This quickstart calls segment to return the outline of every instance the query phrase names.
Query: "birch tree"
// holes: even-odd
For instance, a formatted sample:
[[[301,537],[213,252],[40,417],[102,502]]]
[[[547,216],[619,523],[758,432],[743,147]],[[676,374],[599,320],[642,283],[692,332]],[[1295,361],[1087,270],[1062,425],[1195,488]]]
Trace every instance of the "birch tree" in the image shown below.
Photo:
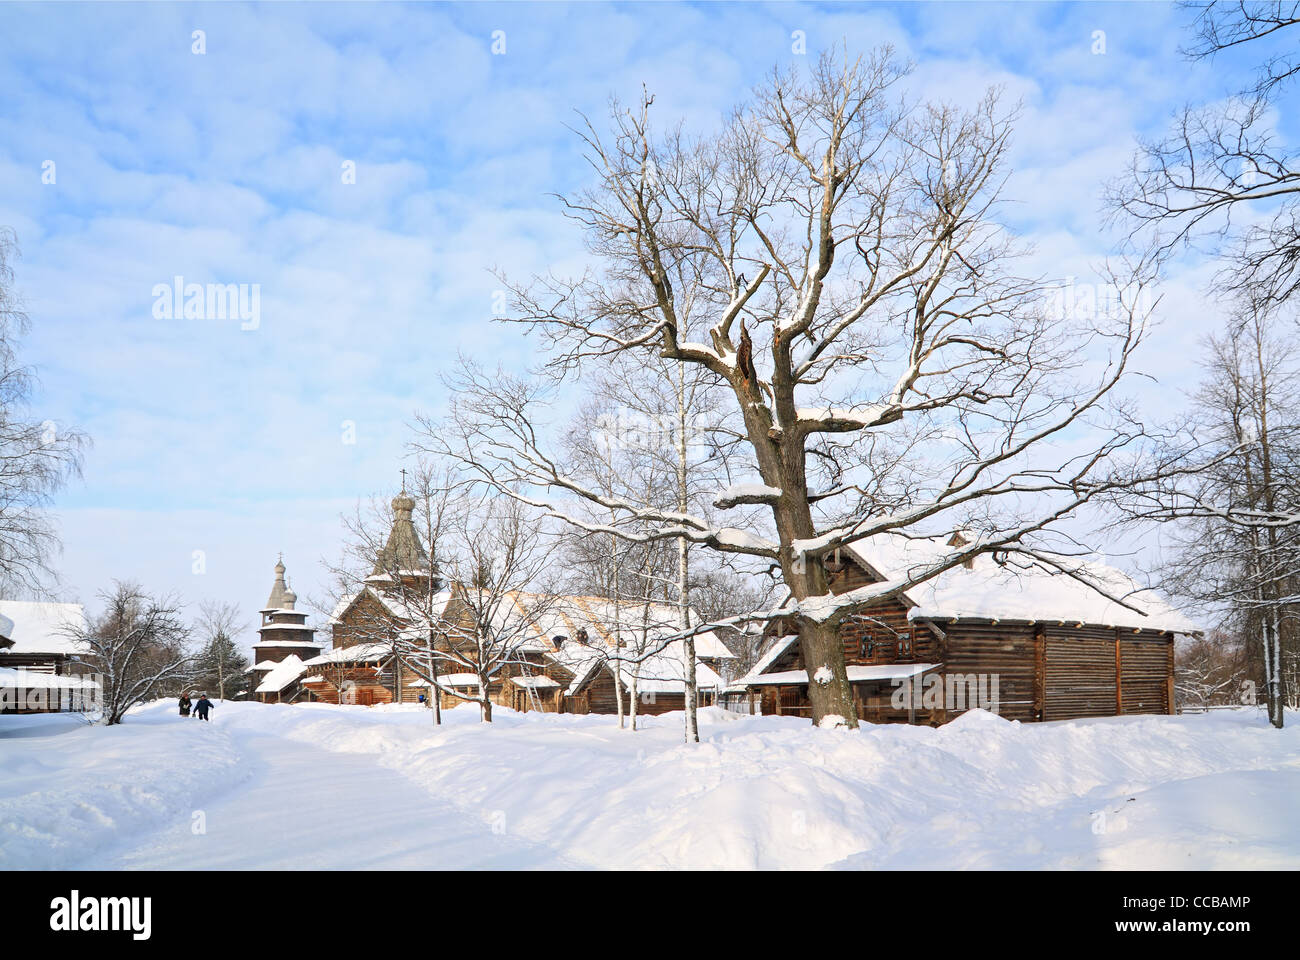
[[[58,545],[57,533],[46,512],[52,497],[70,479],[80,475],[82,452],[87,442],[85,435],[78,430],[33,416],[29,408],[36,383],[34,370],[18,361],[18,342],[31,323],[15,285],[14,262],[18,255],[17,238],[11,229],[0,226],[0,586],[12,595],[18,591],[39,592],[52,574],[47,561]]]
[[[1208,613],[1224,615],[1255,635],[1254,650],[1263,675],[1271,723],[1283,726],[1286,697],[1284,662],[1295,654],[1300,592],[1300,526],[1295,520],[1300,497],[1300,357],[1290,321],[1280,322],[1247,304],[1242,305],[1224,334],[1207,339],[1204,381],[1192,397],[1192,411],[1134,466],[1134,479],[1115,488],[1125,524],[1170,524],[1173,555],[1163,569],[1167,588]]]
[[[1112,313],[1082,320],[1046,309],[1047,283],[1016,272],[1021,249],[996,220],[1015,111],[990,92],[971,107],[907,102],[900,87],[906,74],[887,49],[856,60],[824,56],[804,73],[777,73],[717,129],[692,138],[679,125],[659,132],[650,94],[629,110],[615,103],[605,133],[589,122],[580,131],[594,183],[562,201],[585,235],[594,265],[579,278],[551,274],[508,284],[512,322],[535,336],[559,385],[578,386],[584,370],[616,357],[672,364],[710,376],[724,395],[736,440],[728,455],[733,482],[713,500],[723,519],[607,495],[570,475],[547,441],[545,404],[556,387],[502,375],[468,383],[462,435],[421,438],[441,445],[480,481],[583,530],[642,543],[657,540],[686,543],[770,567],[790,594],[785,616],[796,627],[808,673],[813,722],[829,726],[858,724],[837,627],[852,611],[992,549],[1046,557],[1036,537],[1098,495],[1105,459],[1141,432],[1108,402],[1141,338],[1146,314],[1142,271],[1120,277]],[[896,581],[833,596],[820,558],[836,547],[884,532],[929,533],[979,528],[982,534],[944,560]],[[579,515],[577,501],[614,511],[636,523],[601,523]]]
[[[248,660],[235,644],[234,638],[245,627],[237,604],[226,602],[210,601],[201,604],[197,627],[203,645],[194,662],[194,680],[203,689],[216,691],[219,700],[226,700],[228,692],[232,697],[241,696],[249,690]]]
[[[723,426],[715,420],[716,386],[710,373],[653,357],[633,364],[631,357],[614,358],[605,369],[583,380],[587,399],[562,443],[568,472],[610,497],[615,496],[648,507],[682,513],[707,512],[725,474],[727,458],[716,454],[729,441],[719,436]],[[623,602],[674,604],[681,635],[685,690],[684,736],[689,741],[698,741],[696,665],[691,602],[691,553],[694,548],[685,536],[669,542],[623,543],[616,534],[579,534],[586,541],[607,545],[610,557],[627,559],[633,591],[619,590],[624,564],[614,563],[604,586],[615,588],[609,599],[618,601],[614,611],[621,611]],[[638,523],[620,510],[591,504],[586,517],[603,517],[612,525]],[[629,661],[635,663],[658,652],[643,648]],[[467,395],[475,396],[475,381],[472,375],[465,383]],[[622,657],[612,659],[611,668],[621,673]],[[663,624],[656,624],[655,643],[664,635]],[[671,545],[671,559],[660,548]]]

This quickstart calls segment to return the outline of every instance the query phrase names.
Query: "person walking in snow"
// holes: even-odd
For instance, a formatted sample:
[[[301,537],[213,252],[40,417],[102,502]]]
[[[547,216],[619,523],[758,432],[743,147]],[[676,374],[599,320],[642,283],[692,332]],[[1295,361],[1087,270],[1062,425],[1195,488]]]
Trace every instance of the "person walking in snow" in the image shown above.
[[[192,703],[187,692],[181,695],[179,702],[179,715],[182,717],[187,717],[190,715]]]
[[[200,699],[195,706],[198,719],[205,721],[209,719],[208,714],[214,705],[207,698],[205,694],[201,694]]]

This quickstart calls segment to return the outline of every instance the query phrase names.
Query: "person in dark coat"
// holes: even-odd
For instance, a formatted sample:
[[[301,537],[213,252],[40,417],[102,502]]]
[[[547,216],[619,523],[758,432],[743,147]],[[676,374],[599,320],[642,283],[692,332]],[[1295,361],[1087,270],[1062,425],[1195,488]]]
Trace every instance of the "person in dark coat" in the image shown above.
[[[198,719],[205,721],[209,720],[208,713],[214,706],[211,701],[207,699],[206,695],[201,694],[195,706]]]
[[[180,698],[179,703],[179,715],[182,717],[188,717],[191,712],[192,703],[189,697],[188,693],[183,693]]]

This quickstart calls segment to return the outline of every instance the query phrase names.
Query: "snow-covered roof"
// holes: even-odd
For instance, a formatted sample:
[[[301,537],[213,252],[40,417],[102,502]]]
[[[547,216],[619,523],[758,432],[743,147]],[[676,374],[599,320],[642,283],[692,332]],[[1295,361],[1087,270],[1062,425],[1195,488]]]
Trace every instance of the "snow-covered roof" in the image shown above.
[[[522,688],[543,689],[557,689],[560,685],[558,682],[548,676],[541,675],[537,676],[515,676],[510,678],[512,683]]]
[[[612,650],[602,651],[597,658],[583,662],[567,692],[571,695],[579,691],[600,666],[619,669],[624,683],[631,684],[635,678],[638,691],[646,693],[685,693],[684,647],[682,641],[677,638],[662,649],[652,652],[638,663],[626,658],[634,655],[628,651],[621,651],[623,660],[611,660]],[[697,688],[720,690],[724,685],[720,676],[697,658],[695,668]]]
[[[424,623],[428,618],[426,613],[394,596],[372,586],[371,582],[388,582],[389,578],[382,575],[368,577],[364,589],[342,596],[330,614],[329,621],[331,625],[339,623],[344,614],[364,595],[369,595],[377,601],[395,618],[412,623]],[[428,607],[430,612],[439,615],[444,611],[453,594],[448,590],[443,590],[429,596]]]
[[[476,674],[463,672],[443,675],[438,676],[438,686],[452,688],[478,686],[479,680]],[[427,686],[426,681],[414,681],[411,686]]]
[[[1055,558],[1063,569],[1076,573],[1079,578],[1025,561],[1002,565],[990,554],[976,555],[970,567],[956,566],[904,592],[913,619],[975,619],[1056,622],[1188,633],[1198,631],[1197,626],[1153,591],[1143,588],[1124,572],[1098,562],[1069,557]],[[904,580],[952,555],[955,549],[944,537],[906,537],[896,534],[883,534],[853,543],[848,550],[885,581]],[[1107,597],[1082,580],[1092,581],[1112,597],[1121,598],[1136,610]]]
[[[321,654],[304,661],[307,666],[314,666],[338,663],[363,662],[383,659],[391,656],[391,649],[383,644],[369,643],[331,649]]]
[[[846,668],[849,681],[854,683],[884,681],[914,677],[937,668],[938,664],[882,664],[880,665],[851,665]],[[751,675],[744,681],[747,686],[805,684],[809,682],[806,670],[794,670],[768,674]]]
[[[258,671],[271,670],[277,665],[276,661],[265,660],[257,662],[250,667],[248,671]]]
[[[604,661],[600,657],[592,656],[585,662],[581,664],[574,671],[573,679],[565,692],[565,696],[573,696],[583,688],[594,673],[601,668]]]
[[[257,693],[278,693],[299,678],[308,669],[303,661],[295,655],[290,655],[276,665],[263,679],[256,688]]]
[[[548,595],[520,591],[509,594],[510,603],[501,603],[495,614],[501,629],[522,629],[527,635],[521,649],[550,653],[555,651],[554,637],[565,637],[562,650],[581,645],[576,640],[580,631],[586,631],[588,645],[603,645],[613,649],[616,624],[623,646],[635,646],[680,632],[680,611],[675,604],[624,600],[617,602],[601,597],[574,595]],[[699,658],[730,659],[735,657],[712,630],[696,634],[696,654]],[[692,611],[690,617],[692,623],[699,623],[702,619]]]
[[[318,642],[275,639],[255,642],[252,646],[254,649],[261,648],[299,647],[304,648],[314,648],[318,649],[322,644]]]
[[[81,652],[76,643],[67,636],[69,629],[80,631],[85,630],[88,624],[83,606],[79,604],[36,601],[0,601],[0,613],[13,623],[7,636],[13,646],[0,645],[0,657],[6,652],[18,654],[75,654]]]
[[[74,675],[57,675],[19,669],[0,667],[0,687],[8,688],[29,689],[43,688],[48,689],[94,689],[100,686],[93,678]]]
[[[289,631],[308,632],[315,633],[314,629],[303,623],[267,623],[258,628],[259,632],[274,631]]]
[[[771,644],[751,669],[745,676],[737,680],[732,686],[741,686],[748,685],[755,678],[761,675],[784,653],[797,641],[798,637],[794,634],[790,634],[778,638]]]

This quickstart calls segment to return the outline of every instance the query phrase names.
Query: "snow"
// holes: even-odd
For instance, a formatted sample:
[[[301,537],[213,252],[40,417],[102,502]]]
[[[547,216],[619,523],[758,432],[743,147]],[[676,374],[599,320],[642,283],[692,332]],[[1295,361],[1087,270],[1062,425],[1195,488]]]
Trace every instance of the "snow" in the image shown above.
[[[799,718],[740,716],[709,707],[700,713],[702,744],[681,743],[681,713],[642,718],[641,732],[619,731],[614,717],[518,713],[496,706],[493,724],[480,724],[477,710],[447,710],[438,729],[425,708],[223,703],[211,724],[177,717],[174,701],[136,708],[119,727],[89,726],[65,715],[0,716],[0,868],[207,868],[661,867],[1052,868],[1296,869],[1299,865],[1300,715],[1289,713],[1285,730],[1270,729],[1258,708],[1189,716],[1137,716],[1022,725],[976,710],[943,727],[868,726],[858,731],[815,729]],[[191,830],[201,813],[206,833]]]
[[[735,483],[718,493],[714,500],[714,504],[723,510],[742,504],[768,504],[776,502],[782,496],[782,489],[755,482]]]
[[[886,409],[876,405],[869,405],[858,409],[848,408],[833,408],[829,407],[813,408],[800,407],[795,411],[799,421],[815,424],[825,422],[848,425],[869,426],[877,423]]]
[[[757,536],[750,532],[739,528],[731,527],[719,528],[715,533],[715,538],[719,545],[725,548],[731,548],[738,551],[757,551],[776,552],[777,544]]]
[[[850,682],[875,682],[907,679],[937,668],[939,664],[891,664],[860,666],[847,666],[846,671]],[[767,674],[761,674],[752,671],[736,684],[742,689],[747,686],[808,684],[808,675],[804,669]],[[828,668],[820,667],[814,676],[814,680],[823,685],[830,682],[831,674]]]
[[[0,667],[0,687],[24,689],[93,689],[100,685],[91,678],[74,675],[57,675],[22,669],[15,669]]]
[[[278,693],[296,680],[307,671],[307,667],[300,658],[295,655],[289,655],[269,671],[256,688],[256,693]]]
[[[510,678],[512,683],[524,689],[557,689],[561,684],[549,677],[540,675],[531,677],[517,676]]]
[[[15,654],[57,653],[70,655],[80,652],[75,643],[66,635],[69,629],[83,630],[87,623],[83,607],[79,604],[32,601],[0,601],[0,614],[12,622],[11,631],[5,634],[14,644],[6,650]],[[0,649],[0,658],[5,654]]]
[[[750,678],[756,677],[762,674],[787,650],[799,639],[796,634],[790,634],[776,639],[763,654],[746,676]],[[737,681],[737,685],[743,685],[745,680]]]
[[[449,674],[438,674],[438,686],[444,688],[478,686],[479,682],[477,675],[472,673],[453,673]],[[411,682],[410,687],[425,687],[432,685],[421,678]]]
[[[1152,590],[1143,589],[1123,572],[1098,562],[1059,557],[1059,564],[1098,584],[1108,593],[1140,609],[1140,613],[1116,602],[1079,579],[1036,566],[1028,568],[1000,564],[990,555],[975,556],[972,567],[956,566],[921,584],[906,589],[905,596],[914,606],[909,614],[914,618],[932,619],[960,618],[1049,622],[1192,633],[1200,629]],[[882,534],[852,543],[847,549],[878,574],[885,584],[899,584],[954,552],[942,538],[911,538],[893,534]],[[822,619],[845,598],[859,593],[870,594],[872,587],[864,587],[839,597],[816,597],[800,602],[800,610]]]
[[[384,659],[392,655],[391,648],[381,643],[360,643],[350,646],[330,649],[324,653],[304,661],[305,665],[309,667],[341,663],[366,662]]]

